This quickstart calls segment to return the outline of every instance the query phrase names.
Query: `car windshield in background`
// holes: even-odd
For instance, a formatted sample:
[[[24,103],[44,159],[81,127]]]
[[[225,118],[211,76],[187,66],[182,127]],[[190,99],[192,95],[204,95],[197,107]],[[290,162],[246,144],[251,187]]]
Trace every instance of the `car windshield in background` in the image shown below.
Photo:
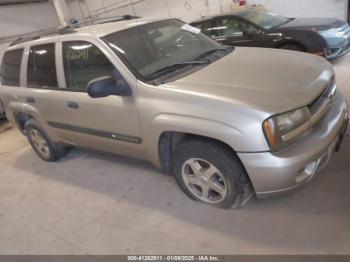
[[[248,10],[241,12],[237,15],[265,29],[270,29],[287,23],[292,19],[284,17],[268,12],[261,10]]]
[[[141,25],[108,35],[104,39],[118,56],[137,74],[147,81],[150,81],[165,75],[171,75],[178,72],[179,69],[190,69],[202,66],[212,62],[204,56],[211,56],[216,49],[220,55],[225,48],[220,44],[201,33],[199,29],[190,26],[178,20],[167,20]]]

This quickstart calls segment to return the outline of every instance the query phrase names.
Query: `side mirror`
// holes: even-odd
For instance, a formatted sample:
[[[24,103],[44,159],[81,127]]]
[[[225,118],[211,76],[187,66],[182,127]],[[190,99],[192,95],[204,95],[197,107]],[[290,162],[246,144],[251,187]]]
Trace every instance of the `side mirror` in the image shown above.
[[[87,86],[87,92],[90,97],[95,98],[100,98],[107,97],[112,95],[121,96],[131,96],[132,92],[130,86],[123,80],[119,81],[110,76],[105,76],[107,77],[103,77],[95,79],[89,82]]]

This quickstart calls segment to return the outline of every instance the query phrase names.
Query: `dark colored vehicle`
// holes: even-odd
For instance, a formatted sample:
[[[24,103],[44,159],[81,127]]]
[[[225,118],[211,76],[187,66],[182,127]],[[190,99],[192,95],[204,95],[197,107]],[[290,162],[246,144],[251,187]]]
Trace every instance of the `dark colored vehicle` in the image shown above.
[[[248,8],[247,9],[239,10],[233,12],[206,18],[192,23],[191,25],[200,28],[202,32],[223,44],[233,46],[250,46],[255,47],[278,48],[307,52],[323,56],[330,60],[344,55],[350,51],[350,26],[344,21],[334,18],[288,18],[277,15],[264,10]]]
[[[350,0],[348,0],[348,23],[350,23]]]

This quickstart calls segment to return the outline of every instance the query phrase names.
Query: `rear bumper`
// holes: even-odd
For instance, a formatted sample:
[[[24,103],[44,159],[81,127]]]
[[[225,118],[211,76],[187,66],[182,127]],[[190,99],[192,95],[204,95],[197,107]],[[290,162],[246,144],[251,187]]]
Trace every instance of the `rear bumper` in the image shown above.
[[[333,106],[321,122],[317,124],[316,128],[312,135],[305,137],[292,147],[282,152],[276,153],[265,152],[263,153],[240,153],[238,154],[246,169],[250,178],[258,198],[264,198],[283,194],[293,190],[305,184],[313,179],[329,162],[333,153],[337,147],[340,139],[345,131],[345,125],[348,120],[348,105],[344,96],[338,91],[334,99]]]

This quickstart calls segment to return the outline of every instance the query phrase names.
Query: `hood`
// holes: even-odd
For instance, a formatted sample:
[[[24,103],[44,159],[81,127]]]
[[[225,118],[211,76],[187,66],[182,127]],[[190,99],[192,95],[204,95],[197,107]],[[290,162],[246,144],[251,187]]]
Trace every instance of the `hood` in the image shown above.
[[[295,19],[286,24],[279,27],[280,28],[296,28],[313,29],[319,31],[323,31],[344,26],[346,22],[342,20],[334,18],[295,18]]]
[[[332,67],[324,58],[299,52],[294,52],[285,50],[281,50],[257,48],[248,48],[242,47],[236,49],[230,54],[208,66],[172,83],[168,83],[167,86],[187,92],[212,99],[216,99],[249,107],[258,109],[271,114],[280,113],[295,109],[309,104],[320,95],[329,82],[333,75],[333,71]]]

